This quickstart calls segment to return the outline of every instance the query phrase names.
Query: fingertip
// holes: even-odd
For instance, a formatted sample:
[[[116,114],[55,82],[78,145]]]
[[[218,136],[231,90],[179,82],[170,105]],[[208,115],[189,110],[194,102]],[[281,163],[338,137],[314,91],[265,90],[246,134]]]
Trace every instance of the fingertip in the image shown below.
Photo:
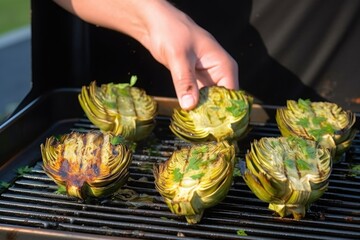
[[[180,104],[181,108],[185,110],[189,110],[193,109],[196,105],[196,101],[194,96],[190,94],[187,94],[183,95],[180,99]]]

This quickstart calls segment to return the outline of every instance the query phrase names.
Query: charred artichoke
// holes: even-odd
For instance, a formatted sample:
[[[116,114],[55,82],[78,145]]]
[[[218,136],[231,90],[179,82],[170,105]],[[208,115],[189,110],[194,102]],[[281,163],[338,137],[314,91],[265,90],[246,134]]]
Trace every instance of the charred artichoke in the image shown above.
[[[278,108],[276,114],[276,120],[280,131],[283,136],[297,136],[316,141],[324,147],[332,149],[334,156],[333,160],[336,162],[340,159],[341,155],[350,148],[352,141],[356,135],[356,131],[354,125],[356,118],[352,112],[344,110],[335,103],[325,102],[312,102],[308,100],[299,99],[298,101],[290,100],[287,101],[287,107]]]
[[[157,102],[143,90],[133,86],[136,81],[136,77],[132,77],[130,84],[121,83],[117,84],[112,83],[104,84],[99,87],[96,86],[96,82],[94,81],[88,86],[83,86],[78,98],[81,106],[91,122],[105,132],[109,132],[115,135],[121,135],[128,140],[137,141],[146,138],[153,130],[155,123],[154,119],[157,113]]]
[[[230,144],[226,141],[215,143],[215,142],[199,144],[189,147],[185,147],[177,151],[173,152],[172,156],[166,161],[154,167],[155,185],[157,190],[163,197],[167,205],[174,214],[185,216],[188,223],[193,224],[197,223],[201,220],[204,210],[217,204],[225,198],[231,185],[234,168],[235,154],[234,146]]]
[[[250,114],[253,98],[249,96],[243,91],[239,91],[227,89],[224,87],[213,86],[211,87],[205,87],[200,90],[200,97],[199,102],[195,109],[189,111],[181,109],[180,110],[174,109],[170,126],[170,128],[175,135],[189,142],[204,142],[230,140],[228,141],[239,139],[245,135],[249,129],[248,127],[250,118]]]
[[[128,169],[132,159],[132,152],[124,144],[114,144],[115,138],[111,134],[92,131],[87,133],[79,133],[75,132],[63,135],[59,140],[52,136],[47,138],[45,143],[41,145],[41,150],[43,162],[43,168],[46,174],[60,187],[65,187],[68,195],[83,199],[90,197],[104,197],[112,194],[124,185],[128,179],[129,173]]]
[[[282,217],[287,216],[292,214],[295,219],[299,219],[303,218],[310,204],[320,198],[326,190],[328,185],[328,181],[332,168],[331,153],[329,149],[321,147],[317,142],[297,137],[264,137],[259,140],[255,140],[251,143],[251,147],[246,154],[246,169],[243,175],[245,182],[255,195],[262,201],[269,203],[269,208],[277,213]]]

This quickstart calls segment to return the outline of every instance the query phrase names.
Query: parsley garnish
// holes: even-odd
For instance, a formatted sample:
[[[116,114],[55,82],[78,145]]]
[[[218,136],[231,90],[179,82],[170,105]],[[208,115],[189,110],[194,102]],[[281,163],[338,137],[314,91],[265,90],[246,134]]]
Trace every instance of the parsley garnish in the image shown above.
[[[3,181],[1,181],[0,184],[0,189],[6,189],[10,187],[10,183]]]
[[[62,185],[58,185],[58,187],[56,191],[54,192],[57,194],[66,194],[67,192],[66,187]]]
[[[290,159],[288,159],[284,160],[284,162],[285,166],[291,169],[295,167],[294,161]]]
[[[179,168],[175,168],[173,171],[173,173],[174,179],[172,179],[176,182],[180,182],[182,179],[184,174],[183,174]]]
[[[314,125],[318,125],[319,126],[322,122],[326,121],[326,118],[322,116],[317,116],[312,118],[312,122]]]
[[[126,142],[125,138],[119,135],[117,136],[113,136],[110,142],[113,146],[114,145],[125,144]]]
[[[200,173],[198,174],[193,175],[190,177],[194,180],[199,179],[205,175],[204,173]]]
[[[238,234],[236,235],[243,236],[247,236],[247,232],[246,234],[245,230],[241,229],[239,231],[238,229],[236,233]]]
[[[299,125],[305,128],[307,128],[309,126],[309,122],[308,118],[302,118],[297,121],[297,125]]]
[[[298,98],[298,104],[299,108],[300,108],[305,111],[309,111],[311,108],[311,101],[308,99],[305,100],[300,98],[299,100]]]
[[[297,159],[296,163],[300,171],[301,170],[310,170],[311,168],[310,164],[305,161],[301,159]]]
[[[189,162],[187,167],[186,170],[186,171],[193,170],[198,170],[200,166],[201,161],[198,157],[197,154],[196,156],[192,156],[189,158]]]
[[[16,172],[19,176],[23,176],[23,175],[31,172],[33,168],[28,166],[23,166],[25,167],[21,167],[16,170]]]
[[[241,100],[238,100],[230,99],[231,103],[231,106],[226,108],[225,110],[229,112],[235,117],[239,117],[246,108],[246,104],[245,101]]]
[[[358,165],[354,165],[351,167],[348,175],[352,177],[355,177],[360,175],[360,164],[356,164]]]

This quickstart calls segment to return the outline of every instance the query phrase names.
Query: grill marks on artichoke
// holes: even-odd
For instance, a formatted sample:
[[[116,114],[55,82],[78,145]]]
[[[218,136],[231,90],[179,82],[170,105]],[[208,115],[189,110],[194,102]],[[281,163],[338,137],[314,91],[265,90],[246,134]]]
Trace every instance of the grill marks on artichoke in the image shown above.
[[[204,210],[209,207],[213,206],[225,198],[232,182],[232,177],[234,169],[235,153],[234,147],[227,142],[223,142],[215,142],[199,144],[183,148],[174,152],[168,160],[154,167],[155,186],[159,193],[163,196],[166,203],[172,212],[186,217],[188,223],[194,224],[200,221]]]
[[[65,186],[69,195],[84,199],[88,197],[95,197],[106,196],[111,194],[125,183],[129,174],[128,170],[132,157],[131,151],[124,145],[119,144],[115,145],[111,143],[113,136],[110,134],[106,134],[96,131],[92,131],[87,133],[80,133],[74,132],[63,136],[58,140],[53,137],[48,138],[45,143],[41,145],[41,150],[43,161],[43,166],[46,173],[60,186]]]
[[[309,205],[316,200],[323,194],[327,187],[332,165],[330,150],[321,147],[317,142],[297,137],[287,137],[269,138],[264,137],[259,140],[255,140],[251,143],[251,147],[246,156],[246,169],[243,176],[245,181],[254,194],[260,199],[269,203],[269,208],[275,211],[282,217],[292,214],[295,219],[300,219],[305,216],[305,212]]]

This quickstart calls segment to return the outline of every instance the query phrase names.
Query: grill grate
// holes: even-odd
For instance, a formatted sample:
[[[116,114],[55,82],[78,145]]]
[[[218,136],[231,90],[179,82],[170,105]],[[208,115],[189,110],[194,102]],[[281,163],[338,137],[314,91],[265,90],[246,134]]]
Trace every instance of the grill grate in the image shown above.
[[[248,188],[241,177],[235,177],[233,185],[228,195],[221,203],[214,207],[206,210],[201,223],[194,225],[187,224],[185,220],[171,213],[155,189],[151,170],[154,163],[166,160],[175,149],[188,144],[175,138],[168,128],[169,118],[159,118],[157,126],[154,132],[154,141],[139,144],[133,157],[133,161],[130,169],[131,175],[127,185],[122,188],[136,195],[119,195],[109,198],[82,202],[74,198],[55,193],[57,188],[53,181],[46,176],[41,166],[41,159],[35,159],[36,163],[31,172],[17,178],[11,186],[0,195],[0,224],[4,224],[19,227],[28,227],[65,232],[75,238],[77,234],[87,233],[102,237],[111,236],[146,239],[204,239],[340,239],[360,239],[360,176],[351,176],[351,165],[360,164],[360,136],[357,135],[344,161],[334,166],[328,190],[321,198],[311,206],[304,219],[297,221],[290,218],[280,218],[275,215],[267,208],[267,204],[259,200]],[[253,128],[246,139],[239,142],[240,152],[239,157],[243,158],[246,150],[253,139],[265,136],[280,136],[276,125],[271,123],[261,124],[252,123]],[[75,122],[70,130],[83,131],[88,131],[95,128],[88,120],[82,119]],[[239,230],[247,235],[236,234]]]

